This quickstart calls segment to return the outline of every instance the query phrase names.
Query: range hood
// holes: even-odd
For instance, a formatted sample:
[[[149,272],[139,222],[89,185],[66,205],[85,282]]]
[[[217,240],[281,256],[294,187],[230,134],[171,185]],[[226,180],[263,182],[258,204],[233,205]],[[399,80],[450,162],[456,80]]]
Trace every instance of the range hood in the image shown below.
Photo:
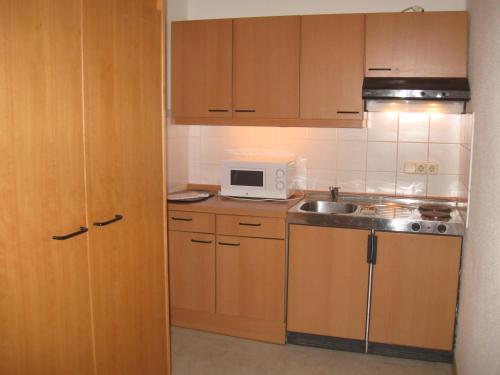
[[[470,90],[467,78],[407,78],[365,77],[363,84],[362,95],[365,100],[365,109],[369,112],[383,112],[387,111],[412,112],[464,113],[466,102],[470,100]]]

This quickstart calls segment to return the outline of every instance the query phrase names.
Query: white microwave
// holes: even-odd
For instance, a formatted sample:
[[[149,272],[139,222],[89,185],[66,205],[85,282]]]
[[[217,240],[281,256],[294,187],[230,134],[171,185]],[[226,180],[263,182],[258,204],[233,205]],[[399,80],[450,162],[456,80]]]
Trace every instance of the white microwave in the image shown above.
[[[270,157],[240,156],[222,161],[221,172],[221,195],[226,196],[253,198],[286,199],[295,193],[295,172],[296,170],[295,159],[287,157]]]

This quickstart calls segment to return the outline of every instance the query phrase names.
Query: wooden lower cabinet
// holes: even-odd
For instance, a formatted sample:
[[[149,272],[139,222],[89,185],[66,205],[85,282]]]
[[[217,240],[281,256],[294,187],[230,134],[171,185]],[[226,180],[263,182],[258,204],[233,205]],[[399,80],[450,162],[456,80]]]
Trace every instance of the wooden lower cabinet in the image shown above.
[[[171,289],[171,306],[175,308],[206,312],[215,313],[215,236],[212,234],[202,234],[183,232],[169,231],[169,238],[170,256],[169,260]]]
[[[296,225],[291,225],[289,237],[288,312],[287,331],[361,340],[365,338],[366,309],[368,288],[367,239],[370,232],[366,230],[343,229]]]
[[[240,317],[273,321],[284,321],[285,265],[285,256],[284,241],[280,240],[238,237],[217,236],[217,312],[221,314]]]
[[[377,263],[374,268],[370,331],[369,338],[370,342],[449,351],[453,349],[453,342],[461,250],[461,238],[457,237],[378,232],[378,246]]]
[[[216,214],[214,220],[218,223],[213,233],[202,233],[169,231],[171,315],[172,325],[281,344],[285,344],[285,239],[262,238],[270,234],[277,237],[284,237],[285,223],[282,218],[272,218],[249,216]],[[209,215],[208,213],[178,212],[169,210],[169,217],[194,218],[198,215]],[[198,228],[193,219],[192,225],[186,224],[183,228]],[[247,227],[248,223],[261,225]],[[223,235],[219,233],[231,233],[234,235]]]

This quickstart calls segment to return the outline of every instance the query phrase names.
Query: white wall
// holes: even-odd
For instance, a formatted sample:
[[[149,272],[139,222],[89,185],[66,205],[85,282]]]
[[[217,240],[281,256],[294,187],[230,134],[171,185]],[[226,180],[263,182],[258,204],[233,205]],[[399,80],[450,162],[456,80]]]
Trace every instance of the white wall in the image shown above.
[[[500,0],[469,0],[470,22],[471,27],[470,40],[470,77],[475,115],[474,152],[472,174],[471,193],[469,207],[469,227],[466,234],[463,263],[463,272],[460,302],[456,363],[459,375],[500,375],[500,184],[500,159],[498,155],[500,148],[500,113],[498,109],[500,101],[500,75],[499,71],[500,59]]]
[[[237,17],[263,16],[284,15],[318,14],[325,13],[357,13],[380,12],[396,12],[417,4],[423,7],[428,11],[459,10],[466,10],[466,0],[209,0],[186,0],[188,4],[188,13],[189,19],[203,19]]]

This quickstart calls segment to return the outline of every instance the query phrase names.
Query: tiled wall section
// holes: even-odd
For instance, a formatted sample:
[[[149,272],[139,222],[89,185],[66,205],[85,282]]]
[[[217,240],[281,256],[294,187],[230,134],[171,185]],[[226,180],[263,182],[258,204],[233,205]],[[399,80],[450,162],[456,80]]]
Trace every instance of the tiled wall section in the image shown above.
[[[292,155],[297,158],[299,169],[297,183],[300,188],[323,190],[332,185],[340,186],[343,191],[394,194],[398,195],[463,197],[467,196],[469,167],[471,155],[470,143],[472,124],[472,115],[454,115],[415,113],[369,113],[367,129],[339,129],[305,128],[196,126],[181,126],[175,131],[189,137],[189,181],[193,183],[220,184],[219,162],[232,154],[253,154]],[[439,173],[435,175],[417,175],[404,173],[404,160],[434,161],[439,163]]]

